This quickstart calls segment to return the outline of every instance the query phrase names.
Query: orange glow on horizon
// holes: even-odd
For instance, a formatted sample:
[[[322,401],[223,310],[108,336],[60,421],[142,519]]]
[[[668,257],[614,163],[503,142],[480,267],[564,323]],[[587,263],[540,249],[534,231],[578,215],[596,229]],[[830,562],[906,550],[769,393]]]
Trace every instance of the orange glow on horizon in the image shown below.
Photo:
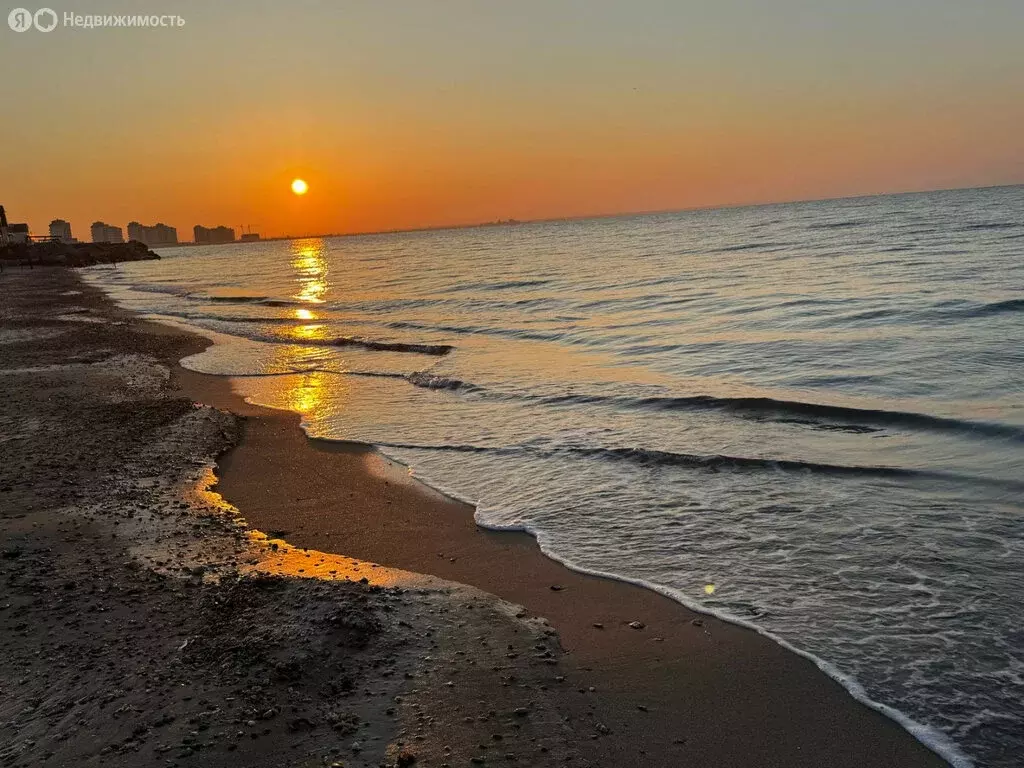
[[[69,220],[78,239],[88,239],[90,222],[170,224],[184,241],[195,224],[240,226],[266,237],[368,232],[462,225],[514,218],[521,221],[749,204],[1024,182],[1024,100],[1020,99],[1020,3],[929,3],[720,4],[600,3],[581,18],[572,3],[539,4],[533,11],[491,3],[408,4],[398,26],[387,4],[266,4],[243,20],[226,4],[204,4],[204,14],[154,45],[152,35],[92,36],[64,46],[59,35],[10,35],[0,48],[3,71],[15,71],[10,109],[0,127],[6,151],[0,158],[7,217],[42,235],[53,218]],[[96,120],[95,87],[101,81],[140,98],[108,105],[108,119]]]

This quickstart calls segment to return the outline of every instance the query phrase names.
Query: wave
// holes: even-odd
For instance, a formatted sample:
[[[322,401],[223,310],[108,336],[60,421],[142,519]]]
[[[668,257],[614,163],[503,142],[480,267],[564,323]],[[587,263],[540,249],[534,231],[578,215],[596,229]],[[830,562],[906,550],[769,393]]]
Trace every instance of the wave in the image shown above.
[[[720,397],[708,395],[638,397],[598,394],[537,395],[496,391],[462,380],[417,372],[406,378],[414,385],[434,389],[483,393],[494,399],[526,401],[548,406],[591,405],[661,411],[721,411],[751,418],[798,425],[825,430],[867,434],[882,431],[886,428],[912,428],[1007,439],[1016,442],[1024,442],[1024,428],[1006,424],[958,419],[914,412],[870,409],[759,397]]]
[[[416,322],[412,321],[393,321],[384,323],[384,327],[400,330],[426,330],[435,332],[465,335],[480,334],[510,338],[543,341],[563,341],[563,334],[537,332],[520,329],[499,328],[483,326],[462,326]]]
[[[137,284],[125,282],[115,286],[118,288],[123,288],[127,290],[144,293],[151,293],[184,297],[189,296],[189,291],[181,288],[177,288],[170,286],[155,284]]]
[[[440,356],[448,355],[455,348],[451,345],[396,342],[387,342],[349,337],[339,337],[328,342],[329,346],[346,347],[356,347],[376,351],[385,351],[406,352]]]
[[[431,374],[425,371],[418,371],[403,377],[412,384],[419,387],[438,390],[448,390],[479,391],[480,387],[463,381],[459,379],[451,378],[440,375]]]
[[[815,417],[838,421],[852,427],[908,427],[997,437],[1024,442],[1024,428],[989,422],[971,421],[911,412],[828,405],[810,402],[781,400],[767,397],[720,397],[710,396],[627,398],[602,395],[565,395],[543,398],[543,402],[554,405],[587,404],[615,404],[653,410],[717,410],[757,417],[770,417],[774,415]]]
[[[410,342],[395,342],[344,336],[325,339],[304,339],[249,332],[242,334],[233,334],[238,338],[270,344],[300,345],[310,347],[354,347],[374,351],[386,351],[441,356],[447,355],[455,349],[453,345]],[[163,313],[159,316],[188,323],[196,328],[224,332],[220,326],[209,328],[201,323],[222,323],[281,325],[293,324],[297,327],[305,324],[298,323],[292,318],[281,318],[273,317],[263,318],[242,316],[238,317],[198,316],[185,313]]]
[[[797,472],[833,476],[909,479],[927,479],[960,483],[978,483],[990,486],[994,484],[1015,491],[1024,491],[1024,481],[998,480],[933,470],[896,467],[884,465],[848,465],[789,459],[777,459],[719,454],[692,454],[637,447],[567,446],[544,448],[523,445],[501,446],[485,446],[470,444],[426,444],[383,442],[374,442],[381,448],[399,450],[412,450],[501,455],[527,455],[545,458],[593,458],[606,461],[620,461],[648,467],[675,467],[715,472],[730,471],[770,471]]]
[[[1012,222],[984,222],[982,223],[969,224],[959,228],[962,230],[991,230],[1014,229],[1020,227],[1020,224]]]
[[[294,300],[280,299],[264,296],[216,296],[189,294],[188,298],[198,301],[202,301],[214,303],[245,304],[255,304],[263,306],[279,308],[282,307],[289,307],[304,306],[308,303]]]
[[[750,243],[725,246],[709,251],[712,253],[724,253],[757,250],[776,251],[794,245],[793,243],[775,242],[766,242],[764,243]]]
[[[867,225],[873,223],[872,221],[863,219],[855,220],[817,223],[808,225],[808,229],[837,229],[850,228]]]
[[[1002,301],[990,302],[969,310],[964,310],[960,316],[973,317],[986,317],[1006,313],[1010,313],[1024,311],[1024,299],[1011,299]]]
[[[243,295],[233,296],[225,296],[207,295],[189,294],[189,298],[199,301],[204,301],[214,303],[258,303],[268,300],[270,297],[262,296],[247,296]]]
[[[525,279],[521,280],[514,280],[492,283],[480,283],[477,287],[486,290],[501,290],[521,288],[536,287],[546,285],[552,282],[550,279]]]

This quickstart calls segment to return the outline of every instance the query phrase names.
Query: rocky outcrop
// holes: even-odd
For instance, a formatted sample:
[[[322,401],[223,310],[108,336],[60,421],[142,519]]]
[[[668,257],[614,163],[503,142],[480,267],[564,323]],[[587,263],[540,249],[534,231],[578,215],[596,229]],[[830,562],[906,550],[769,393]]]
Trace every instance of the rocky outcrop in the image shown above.
[[[52,241],[24,244],[12,244],[0,248],[0,265],[6,263],[76,267],[82,267],[98,264],[160,259],[160,257],[141,242],[133,241],[126,243],[64,243]]]

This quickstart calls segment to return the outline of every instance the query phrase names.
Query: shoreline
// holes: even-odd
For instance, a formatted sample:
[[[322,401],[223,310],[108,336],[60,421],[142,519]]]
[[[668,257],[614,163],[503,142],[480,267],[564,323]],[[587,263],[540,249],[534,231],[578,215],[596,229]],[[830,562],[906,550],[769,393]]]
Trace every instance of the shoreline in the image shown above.
[[[56,753],[56,764],[150,765],[153,748],[199,765],[323,765],[446,765],[501,764],[611,766],[938,766],[947,764],[897,723],[859,703],[808,660],[748,629],[691,611],[647,587],[573,572],[545,555],[530,534],[487,531],[475,525],[471,507],[426,486],[373,448],[306,438],[298,414],[251,405],[235,393],[230,379],[187,371],[178,361],[210,345],[206,337],[137,318],[69,269],[47,268],[1,276],[0,370],[10,393],[0,407],[7,442],[0,441],[0,523],[9,596],[0,636],[14,660],[0,676],[0,739],[2,764],[21,766]],[[132,652],[108,657],[103,674],[81,675],[53,658],[84,658],[128,643]],[[121,697],[124,716],[103,708]],[[104,589],[99,615],[95,595],[97,577]],[[32,690],[15,684],[28,673]],[[146,631],[129,628],[142,615]]]
[[[588,739],[593,730],[587,703],[560,683],[563,653],[549,626],[525,618],[522,609],[467,586],[295,546],[260,533],[210,488],[214,458],[239,440],[240,418],[185,397],[170,378],[177,360],[204,347],[207,340],[138,318],[64,268],[5,270],[0,281],[0,505],[0,642],[6,662],[0,670],[0,765],[22,768],[33,764],[143,768],[157,764],[218,768],[434,766],[522,761],[543,767],[612,765],[604,739]]]
[[[651,586],[573,569],[542,552],[530,532],[488,530],[475,524],[473,506],[410,476],[408,469],[367,444],[307,438],[298,413],[249,404],[234,389],[231,378],[199,373],[178,365],[174,372],[181,388],[196,399],[245,416],[242,441],[217,461],[217,490],[259,527],[279,531],[291,542],[467,584],[522,606],[533,616],[543,616],[556,629],[586,693],[603,693],[604,720],[617,722],[615,765],[676,765],[695,758],[716,766],[777,764],[786,766],[947,765],[947,761],[909,729],[914,723],[895,710],[861,700],[821,666],[823,662],[758,629],[696,611]],[[340,499],[346,488],[354,502]],[[712,733],[705,731],[708,721],[716,723]]]

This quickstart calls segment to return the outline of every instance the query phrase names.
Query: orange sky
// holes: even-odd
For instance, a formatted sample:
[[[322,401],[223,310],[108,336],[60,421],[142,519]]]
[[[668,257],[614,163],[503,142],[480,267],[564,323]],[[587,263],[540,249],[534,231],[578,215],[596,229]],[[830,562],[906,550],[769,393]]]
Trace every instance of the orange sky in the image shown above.
[[[0,31],[5,101],[19,106],[0,120],[0,199],[12,219],[43,233],[51,217],[69,218],[79,238],[97,218],[123,227],[131,219],[172,224],[186,241],[194,224],[250,224],[265,235],[360,231],[454,224],[509,218],[528,219],[1024,182],[1024,45],[1024,3],[993,0],[972,8],[945,0],[866,0],[859,2],[780,0],[769,7],[729,0],[716,4],[689,2],[527,2],[511,5],[450,0],[421,4],[383,0],[373,3],[178,2],[182,29],[57,29],[50,33]],[[81,13],[143,12],[147,3],[99,2]],[[299,199],[288,188],[294,176],[308,180],[311,192]]]

